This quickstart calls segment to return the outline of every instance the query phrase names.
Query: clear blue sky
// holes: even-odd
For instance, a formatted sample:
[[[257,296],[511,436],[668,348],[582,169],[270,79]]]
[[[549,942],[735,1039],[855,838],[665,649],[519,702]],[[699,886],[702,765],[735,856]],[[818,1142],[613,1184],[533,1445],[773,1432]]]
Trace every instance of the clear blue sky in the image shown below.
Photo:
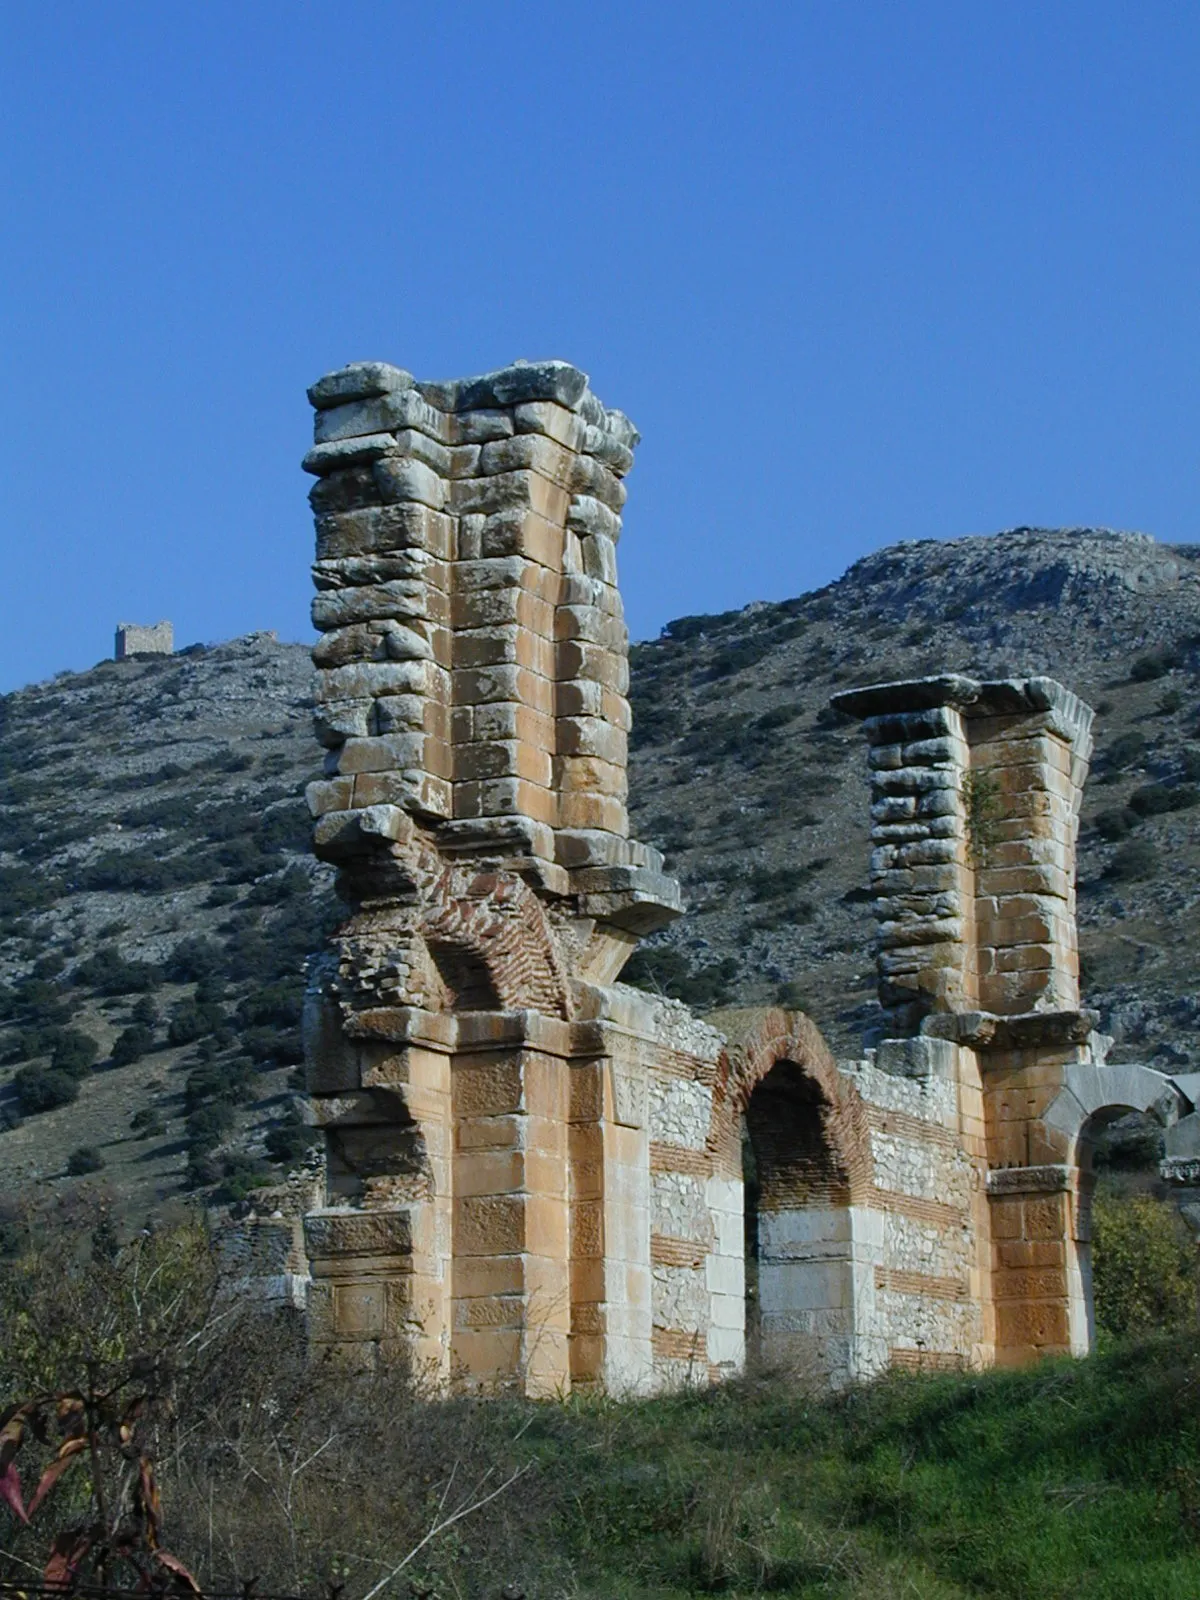
[[[632,633],[652,636],[669,617],[788,596],[832,579],[860,554],[900,538],[946,537],[1024,523],[1105,523],[1180,541],[1200,538],[1200,8],[1194,4],[834,4],[427,4],[237,0],[89,5],[9,0],[0,63],[3,233],[0,335],[5,601],[0,640],[0,690],[107,656],[115,621],[173,618],[180,644],[266,627],[308,638],[307,382],[351,358],[388,358],[424,377],[461,376],[521,357],[562,356],[587,369],[601,398],[628,411],[643,431],[620,556]]]

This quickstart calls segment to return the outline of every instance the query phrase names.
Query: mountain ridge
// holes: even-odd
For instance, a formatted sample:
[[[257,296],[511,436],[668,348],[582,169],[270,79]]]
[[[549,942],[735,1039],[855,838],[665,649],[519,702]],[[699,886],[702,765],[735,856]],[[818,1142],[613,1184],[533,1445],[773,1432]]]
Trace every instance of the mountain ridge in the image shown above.
[[[782,1001],[808,1009],[842,1055],[878,1024],[865,878],[869,848],[866,756],[860,730],[829,708],[830,695],[853,685],[951,670],[985,678],[1042,673],[1059,678],[1097,708],[1097,753],[1083,808],[1079,901],[1085,996],[1117,1039],[1113,1055],[1174,1069],[1198,1065],[1200,863],[1191,813],[1200,792],[1200,548],[1112,530],[1018,528],[996,535],[898,543],[863,557],[822,590],[711,616],[681,617],[631,651],[634,726],[629,780],[633,833],[665,849],[691,910],[633,957],[624,978],[683,998],[698,1008]],[[236,1199],[303,1160],[306,1139],[294,1108],[302,960],[337,915],[327,872],[311,856],[302,788],[321,766],[309,723],[308,648],[262,635],[61,675],[0,698],[0,1113],[1,1192],[57,1185],[79,1149],[91,1147],[128,1208],[154,1208],[194,1190]],[[63,1103],[34,1113],[25,1087],[57,1072]]]

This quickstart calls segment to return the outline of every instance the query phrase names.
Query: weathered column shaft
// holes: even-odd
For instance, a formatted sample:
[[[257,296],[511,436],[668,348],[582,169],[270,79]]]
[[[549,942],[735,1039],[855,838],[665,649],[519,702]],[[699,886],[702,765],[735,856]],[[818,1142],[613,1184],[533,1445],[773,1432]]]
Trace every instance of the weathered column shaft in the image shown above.
[[[316,520],[316,732],[327,753],[324,779],[309,787],[317,854],[335,864],[350,916],[312,970],[306,1031],[313,1120],[327,1132],[327,1203],[308,1217],[317,1340],[369,1361],[400,1348],[440,1381],[557,1395],[576,1381],[606,1381],[614,1365],[649,1380],[630,1348],[639,1305],[649,1354],[649,1285],[613,1282],[610,1243],[620,1229],[612,1174],[623,1136],[598,1103],[586,1115],[576,1106],[575,1075],[603,1077],[606,1037],[598,1024],[572,1031],[584,991],[613,981],[640,935],[678,912],[678,887],[661,873],[661,856],[627,837],[628,642],[616,580],[615,552],[636,430],[588,391],[586,375],[563,362],[523,363],[464,382],[420,384],[399,368],[367,361],[326,376],[311,388],[316,440],[305,461]]]
[[[868,716],[866,729],[870,746],[872,842],[870,885],[874,898],[881,1002],[905,1031],[925,1009],[968,1009],[975,1001],[970,953],[974,902],[963,778],[969,754],[960,711],[949,704]]]
[[[984,683],[948,676],[853,690],[834,698],[839,709],[864,718],[870,747],[874,889],[881,1002],[896,1028],[911,1031],[929,1012],[1015,1014],[1077,1008],[1079,1001],[1074,869],[1079,807],[1091,746],[1091,711],[1071,693],[1047,678]]]

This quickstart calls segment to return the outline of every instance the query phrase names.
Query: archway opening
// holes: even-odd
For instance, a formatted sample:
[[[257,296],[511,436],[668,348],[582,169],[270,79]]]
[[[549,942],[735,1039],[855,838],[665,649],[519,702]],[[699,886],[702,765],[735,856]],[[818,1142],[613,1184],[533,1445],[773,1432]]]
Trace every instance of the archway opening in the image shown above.
[[[744,1111],[742,1146],[745,1229],[747,1358],[752,1366],[806,1371],[835,1382],[851,1375],[854,1322],[853,1252],[848,1175],[831,1142],[828,1127],[829,1105],[817,1084],[795,1062],[778,1061],[753,1089]]]
[[[465,945],[439,940],[429,940],[428,948],[444,993],[444,1009],[458,1011],[487,1011],[501,1009],[501,1003],[486,963],[478,952]]]
[[[1098,1336],[1124,1337],[1195,1324],[1200,1283],[1200,1259],[1196,1239],[1159,1171],[1164,1151],[1164,1126],[1152,1113],[1121,1106],[1103,1107],[1088,1118],[1080,1131],[1076,1156],[1078,1171],[1077,1257],[1085,1306],[1089,1348],[1094,1348]]]

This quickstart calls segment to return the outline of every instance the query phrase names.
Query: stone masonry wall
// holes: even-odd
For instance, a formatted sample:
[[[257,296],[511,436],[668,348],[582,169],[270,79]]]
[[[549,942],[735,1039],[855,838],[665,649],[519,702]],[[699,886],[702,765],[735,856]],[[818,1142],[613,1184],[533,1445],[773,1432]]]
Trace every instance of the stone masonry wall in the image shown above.
[[[161,621],[153,625],[140,625],[123,622],[118,624],[115,633],[114,658],[119,661],[137,654],[172,654],[174,650],[173,624],[169,621]]]
[[[757,1289],[750,1326],[753,1358],[846,1383],[894,1367],[965,1366],[1087,1346],[1086,1144],[1090,1119],[1125,1098],[1178,1115],[1185,1098],[1145,1069],[1108,1069],[1079,1000],[1073,856],[1092,712],[1060,685],[1041,678],[985,683],[954,676],[852,690],[835,703],[865,720],[870,752],[876,935],[886,1033],[858,1061],[836,1064],[808,1018],[771,1008],[699,1018],[617,981],[638,940],[682,909],[658,853],[627,836],[628,657],[615,557],[636,429],[594,397],[582,372],[562,362],[523,363],[458,383],[422,383],[387,363],[358,362],[314,384],[315,443],[305,459],[316,523],[316,733],[326,752],[325,775],[308,790],[317,853],[335,865],[348,916],[310,969],[304,1028],[312,1121],[326,1136],[324,1184],[302,1219],[313,1344],[350,1362],[406,1361],[433,1387],[560,1396],[579,1386],[630,1393],[735,1374],[747,1359],[747,1226]],[[290,1295],[307,1281],[283,1216],[232,1248],[241,1276]],[[744,1162],[751,1157],[758,1188],[748,1209]]]

